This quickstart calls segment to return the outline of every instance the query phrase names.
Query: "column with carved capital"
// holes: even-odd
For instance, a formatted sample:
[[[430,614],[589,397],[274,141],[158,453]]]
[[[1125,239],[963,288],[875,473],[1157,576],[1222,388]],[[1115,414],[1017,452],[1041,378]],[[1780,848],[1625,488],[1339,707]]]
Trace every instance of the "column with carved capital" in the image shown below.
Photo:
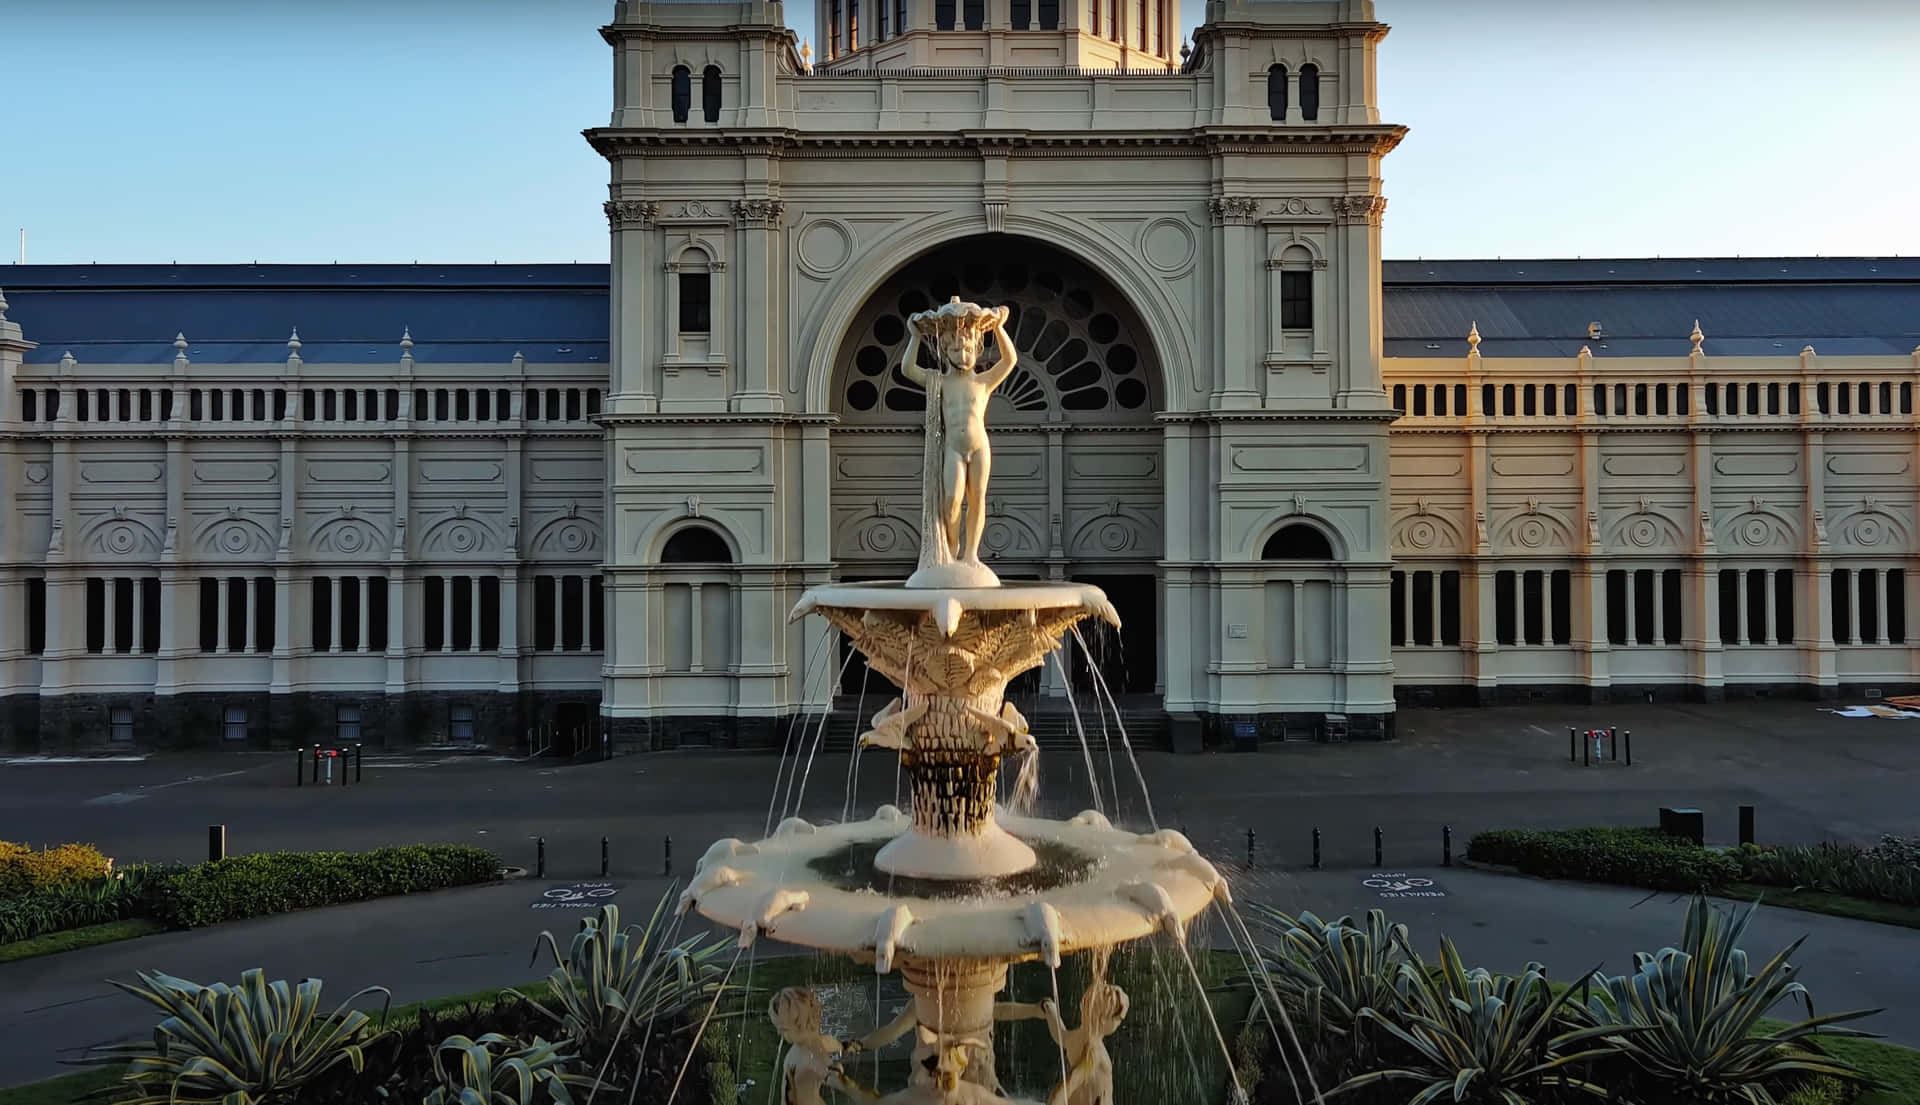
[[[507,545],[500,558],[499,639],[498,661],[500,681],[498,689],[503,693],[516,693],[530,673],[523,673],[518,634],[518,587],[524,564],[521,546],[526,456],[522,436],[505,437],[502,468],[506,479]]]
[[[26,652],[25,632],[26,583],[19,571],[0,574],[0,612],[6,616],[0,626],[0,696],[31,689],[17,686],[22,678],[18,661]],[[6,320],[7,303],[0,293],[0,425],[10,430],[18,430],[16,375],[24,354],[36,346],[25,341],[19,324]],[[18,438],[10,436],[0,442],[0,501],[17,504],[22,491],[23,462],[22,445]],[[0,512],[0,560],[14,564],[26,562],[21,533],[23,511],[15,510]]]
[[[1221,370],[1209,405],[1214,409],[1251,409],[1260,405],[1260,387],[1255,374],[1263,371],[1266,324],[1254,296],[1265,270],[1256,222],[1261,202],[1250,196],[1216,196],[1208,201],[1209,220],[1214,228],[1213,329],[1220,342],[1216,360]]]
[[[1334,197],[1335,224],[1333,254],[1338,271],[1333,283],[1337,284],[1335,357],[1334,406],[1338,408],[1385,409],[1389,402],[1382,381],[1382,272],[1380,236],[1387,200],[1379,195],[1364,194]]]
[[[407,657],[412,652],[407,629],[407,614],[414,600],[407,558],[407,521],[410,509],[411,459],[410,439],[403,434],[394,438],[392,460],[392,518],[387,573],[388,637],[385,692],[389,698],[389,710],[397,710],[399,699],[407,689]]]
[[[1572,616],[1575,654],[1583,660],[1580,673],[1594,702],[1605,701],[1611,682],[1609,629],[1607,622],[1607,563],[1604,559],[1604,548],[1594,541],[1584,521],[1594,516],[1599,508],[1599,487],[1602,470],[1601,434],[1588,432],[1578,438],[1581,491],[1579,513],[1575,523],[1580,531],[1575,536],[1580,552],[1575,572]],[[1628,606],[1632,605],[1631,578],[1629,574]]]
[[[735,390],[729,408],[738,412],[771,412],[785,409],[783,382],[789,346],[786,333],[783,289],[786,264],[783,229],[784,202],[773,198],[753,198],[732,202],[738,260],[737,278],[733,283],[733,316],[726,324],[735,336]],[[717,308],[727,301],[716,294],[714,302]]]
[[[667,308],[662,282],[651,277],[663,263],[656,224],[658,203],[635,199],[612,199],[602,205],[610,227],[610,375],[607,414],[658,413],[659,393],[656,378],[661,357],[659,320]]]

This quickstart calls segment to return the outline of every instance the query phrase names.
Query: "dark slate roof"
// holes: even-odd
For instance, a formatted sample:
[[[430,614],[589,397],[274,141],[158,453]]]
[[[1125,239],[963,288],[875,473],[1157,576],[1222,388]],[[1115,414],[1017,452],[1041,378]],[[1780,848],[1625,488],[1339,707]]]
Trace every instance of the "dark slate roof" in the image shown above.
[[[608,356],[607,265],[553,265],[186,265],[0,266],[0,283],[12,305],[10,315],[40,347],[28,360],[52,363],[69,349],[84,363],[159,363],[171,360],[174,334],[184,332],[197,363],[258,363],[284,360],[288,335],[298,326],[305,360],[316,363],[397,361],[400,332],[410,327],[421,363],[501,362],[522,351],[533,363],[606,363]],[[1809,343],[1825,355],[1908,355],[1920,342],[1920,258],[1677,259],[1387,261],[1384,266],[1385,344],[1388,357],[1464,356],[1468,327],[1477,322],[1486,356],[1572,356],[1585,344],[1598,356],[1681,355],[1697,318],[1711,354],[1792,356]],[[1599,321],[1605,337],[1591,342],[1586,328]]]
[[[1477,322],[1484,357],[1572,356],[1588,345],[1596,356],[1685,355],[1696,318],[1710,354],[1729,356],[1793,355],[1809,344],[1824,356],[1908,355],[1920,344],[1920,258],[1679,258],[1669,259],[1388,261],[1383,265],[1385,354],[1396,357],[1447,357],[1465,355],[1467,330]],[[1590,341],[1587,326],[1600,322],[1603,338]]]

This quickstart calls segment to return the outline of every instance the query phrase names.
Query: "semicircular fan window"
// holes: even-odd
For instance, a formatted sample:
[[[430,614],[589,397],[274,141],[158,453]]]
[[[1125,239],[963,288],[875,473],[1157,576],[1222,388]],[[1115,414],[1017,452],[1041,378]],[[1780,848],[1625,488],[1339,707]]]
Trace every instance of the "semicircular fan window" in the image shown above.
[[[924,410],[925,392],[899,371],[908,336],[907,315],[934,307],[954,295],[986,305],[1009,307],[1008,330],[1019,356],[1019,366],[994,394],[988,418],[1016,422],[1054,421],[1054,414],[1105,413],[1102,422],[1148,422],[1153,416],[1152,389],[1132,313],[1107,301],[1112,295],[1094,277],[1071,274],[1064,266],[1015,264],[964,266],[957,277],[924,274],[918,265],[876,294],[854,322],[850,364],[843,369],[842,415],[861,422],[906,422]],[[982,368],[992,364],[998,355],[990,337],[981,352]],[[930,371],[936,366],[930,349],[921,348],[918,362]]]

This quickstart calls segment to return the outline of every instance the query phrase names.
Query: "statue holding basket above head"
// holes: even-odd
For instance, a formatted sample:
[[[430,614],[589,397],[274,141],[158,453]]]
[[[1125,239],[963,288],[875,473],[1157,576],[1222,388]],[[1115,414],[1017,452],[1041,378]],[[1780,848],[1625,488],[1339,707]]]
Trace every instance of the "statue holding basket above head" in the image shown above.
[[[923,476],[922,541],[919,568],[908,581],[909,587],[992,587],[999,579],[977,559],[985,524],[986,491],[991,469],[990,448],[984,418],[989,398],[1017,365],[1018,357],[1006,328],[1008,308],[984,308],[955,297],[942,307],[909,316],[910,337],[901,366],[904,376],[926,389],[926,440]],[[991,332],[998,345],[998,360],[984,372],[977,369],[984,337]],[[939,368],[932,373],[920,367],[916,357],[923,342],[932,349]]]

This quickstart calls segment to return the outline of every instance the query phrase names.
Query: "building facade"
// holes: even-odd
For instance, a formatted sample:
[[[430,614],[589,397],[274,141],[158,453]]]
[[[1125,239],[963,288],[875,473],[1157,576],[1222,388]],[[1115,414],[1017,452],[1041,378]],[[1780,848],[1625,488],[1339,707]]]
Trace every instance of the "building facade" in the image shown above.
[[[601,31],[614,56],[614,112],[585,137],[610,163],[609,266],[25,267],[7,275],[14,321],[0,321],[0,492],[0,656],[6,745],[21,749],[342,739],[626,749],[767,745],[841,695],[853,706],[867,679],[832,634],[786,617],[805,588],[835,579],[904,577],[916,551],[922,394],[899,371],[908,315],[956,295],[1009,308],[1021,365],[992,402],[994,519],[983,542],[1002,579],[1083,579],[1106,588],[1126,627],[1016,685],[1036,718],[1091,692],[1095,668],[1153,738],[1186,749],[1229,738],[1388,737],[1397,703],[1868,690],[1916,682],[1906,570],[1916,551],[1915,417],[1920,271],[1912,262],[1381,262],[1382,161],[1404,132],[1379,120],[1373,72],[1382,26],[1367,0],[1213,0],[1190,49],[1176,49],[1172,4],[1134,0],[822,0],[811,57],[774,3],[630,3]]]

